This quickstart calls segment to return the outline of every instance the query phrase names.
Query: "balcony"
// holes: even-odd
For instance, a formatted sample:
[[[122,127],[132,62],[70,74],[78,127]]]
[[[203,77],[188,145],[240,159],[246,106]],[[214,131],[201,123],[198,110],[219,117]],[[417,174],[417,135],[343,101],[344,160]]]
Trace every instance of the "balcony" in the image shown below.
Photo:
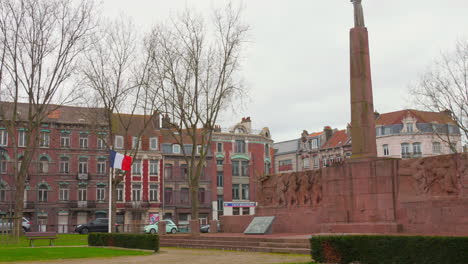
[[[80,180],[89,180],[89,174],[87,173],[78,173],[77,175],[77,179]]]
[[[125,207],[128,209],[140,210],[144,210],[148,208],[149,208],[150,205],[148,201],[130,201],[132,202],[127,202],[125,203]]]
[[[69,201],[69,207],[75,210],[84,209],[89,209],[96,208],[96,202],[94,201]]]
[[[25,201],[24,204],[24,209],[34,209],[35,207],[35,202],[31,201]]]

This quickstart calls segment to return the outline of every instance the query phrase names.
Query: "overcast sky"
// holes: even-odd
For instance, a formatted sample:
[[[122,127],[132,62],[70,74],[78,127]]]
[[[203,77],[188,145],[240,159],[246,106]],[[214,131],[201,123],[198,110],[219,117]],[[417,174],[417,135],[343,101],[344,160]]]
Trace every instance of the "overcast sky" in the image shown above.
[[[245,50],[242,73],[249,88],[249,99],[243,108],[235,113],[225,113],[219,123],[224,127],[230,127],[244,116],[251,116],[253,128],[269,127],[273,138],[277,142],[299,137],[303,129],[313,132],[322,130],[323,126],[329,125],[343,130],[350,119],[349,92],[349,30],[353,25],[353,7],[349,0],[258,0],[238,1],[232,0],[234,4],[241,3],[244,7],[245,22],[251,26],[250,41]],[[407,95],[407,89],[441,52],[453,50],[456,40],[468,38],[468,0],[363,0],[365,20],[369,32],[374,101],[374,108],[381,113],[395,111],[410,107]],[[124,14],[133,18],[140,29],[147,30],[156,22],[163,21],[187,7],[194,8],[204,14],[210,15],[212,8],[224,5],[229,1],[219,0],[104,0],[102,6],[105,16],[114,17]]]

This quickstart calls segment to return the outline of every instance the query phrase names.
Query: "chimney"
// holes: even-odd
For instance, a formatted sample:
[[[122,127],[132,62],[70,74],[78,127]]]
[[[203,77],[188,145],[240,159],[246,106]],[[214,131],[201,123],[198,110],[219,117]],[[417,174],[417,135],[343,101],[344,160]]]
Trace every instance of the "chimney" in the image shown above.
[[[348,123],[346,129],[346,133],[349,138],[351,135],[351,127],[350,123]]]
[[[330,126],[325,126],[323,131],[325,135],[325,142],[327,142],[332,136],[333,135],[333,131]]]
[[[166,129],[170,128],[170,117],[166,114],[162,117],[161,126],[162,128],[166,128]]]
[[[214,130],[214,132],[221,132],[221,129],[220,125],[215,125]]]
[[[158,112],[156,111],[153,112],[152,120],[153,128],[157,130],[161,129],[160,128],[160,116]]]

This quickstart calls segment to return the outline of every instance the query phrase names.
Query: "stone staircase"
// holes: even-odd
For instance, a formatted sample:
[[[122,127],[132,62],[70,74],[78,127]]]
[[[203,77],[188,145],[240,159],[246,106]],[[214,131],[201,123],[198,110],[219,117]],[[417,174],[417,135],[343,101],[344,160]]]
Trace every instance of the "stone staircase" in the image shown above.
[[[308,239],[286,238],[270,238],[248,237],[233,237],[211,236],[200,236],[178,235],[165,235],[160,237],[160,247],[167,247],[189,248],[208,249],[232,250],[241,251],[266,252],[273,253],[309,254],[310,254],[310,244]]]

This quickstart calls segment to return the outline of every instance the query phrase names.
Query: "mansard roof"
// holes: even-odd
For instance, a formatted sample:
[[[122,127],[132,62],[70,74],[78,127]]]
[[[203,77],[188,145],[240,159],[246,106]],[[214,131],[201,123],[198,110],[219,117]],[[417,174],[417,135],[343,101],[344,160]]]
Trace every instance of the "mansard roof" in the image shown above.
[[[422,111],[411,109],[405,109],[403,110],[381,114],[376,120],[376,125],[388,125],[401,124],[403,119],[404,119],[408,116],[416,117],[417,123],[431,123],[435,122],[441,124],[456,124],[454,120],[447,113],[443,112],[434,112]]]

